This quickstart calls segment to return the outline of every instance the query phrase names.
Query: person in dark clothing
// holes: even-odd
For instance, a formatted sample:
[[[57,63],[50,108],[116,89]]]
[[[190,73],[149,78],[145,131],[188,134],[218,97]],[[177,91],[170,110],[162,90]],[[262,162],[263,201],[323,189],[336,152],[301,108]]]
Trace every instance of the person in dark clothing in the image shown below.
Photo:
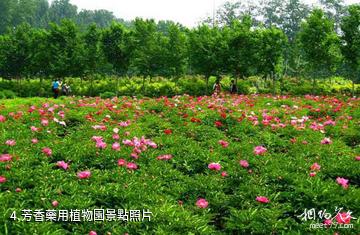
[[[233,80],[231,81],[230,92],[232,94],[236,94],[238,92],[237,83],[236,85],[235,80]]]
[[[70,94],[71,93],[71,89],[70,86],[65,83],[62,85],[62,94],[66,96]]]

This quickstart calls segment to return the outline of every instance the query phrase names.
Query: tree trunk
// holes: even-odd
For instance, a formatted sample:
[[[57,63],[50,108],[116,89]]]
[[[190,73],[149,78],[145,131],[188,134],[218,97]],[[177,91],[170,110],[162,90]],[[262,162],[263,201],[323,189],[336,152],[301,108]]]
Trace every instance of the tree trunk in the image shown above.
[[[206,76],[206,95],[210,94],[208,92],[209,79],[209,77],[207,74]]]
[[[142,91],[143,95],[145,95],[145,81],[146,77],[144,75],[143,78]]]
[[[353,78],[352,83],[352,95],[354,98],[355,94],[355,83]]]
[[[276,74],[275,76],[272,72],[271,78],[272,76],[273,86],[273,96],[277,95],[276,94]]]
[[[314,76],[312,79],[313,80],[312,87],[312,94],[315,95],[315,90],[316,80]]]
[[[118,93],[119,83],[119,77],[117,77],[116,80],[116,89],[115,94],[116,92],[116,97],[118,97]]]
[[[90,96],[94,96],[93,80],[93,76],[91,76],[90,79]]]

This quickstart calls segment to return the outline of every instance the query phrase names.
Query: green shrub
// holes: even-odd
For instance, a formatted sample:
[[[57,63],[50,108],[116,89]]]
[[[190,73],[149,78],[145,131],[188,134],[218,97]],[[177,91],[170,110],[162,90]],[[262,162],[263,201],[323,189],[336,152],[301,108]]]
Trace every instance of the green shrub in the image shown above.
[[[111,98],[115,97],[117,95],[115,93],[111,92],[103,92],[105,93],[101,93],[100,96],[100,97],[104,99]]]
[[[16,97],[15,91],[14,93],[12,90],[3,90],[1,91],[0,92],[0,98],[5,99],[12,99]]]

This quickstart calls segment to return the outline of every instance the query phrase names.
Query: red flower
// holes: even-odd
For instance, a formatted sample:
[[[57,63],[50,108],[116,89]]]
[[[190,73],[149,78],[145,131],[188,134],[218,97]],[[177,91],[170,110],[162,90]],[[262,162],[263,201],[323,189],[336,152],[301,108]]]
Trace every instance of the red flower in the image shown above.
[[[201,123],[201,120],[197,118],[193,118],[195,117],[191,118],[191,122],[196,123]]]
[[[167,136],[168,135],[172,134],[172,130],[171,129],[168,129],[164,130],[164,132]]]
[[[215,123],[216,127],[220,127],[223,126],[222,122],[220,121],[215,121]]]

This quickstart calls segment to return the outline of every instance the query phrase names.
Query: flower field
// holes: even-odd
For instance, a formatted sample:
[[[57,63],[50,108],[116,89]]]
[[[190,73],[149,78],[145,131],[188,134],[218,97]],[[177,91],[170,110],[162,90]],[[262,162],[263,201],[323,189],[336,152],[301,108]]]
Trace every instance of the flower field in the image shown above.
[[[57,100],[40,98],[5,100],[0,101],[0,234],[335,234],[360,234],[360,99],[306,96],[301,97],[254,95],[233,95],[196,97],[186,96],[162,97],[157,99],[124,97],[111,99],[89,98],[62,98]],[[310,227],[314,222],[323,226],[317,229]]]

